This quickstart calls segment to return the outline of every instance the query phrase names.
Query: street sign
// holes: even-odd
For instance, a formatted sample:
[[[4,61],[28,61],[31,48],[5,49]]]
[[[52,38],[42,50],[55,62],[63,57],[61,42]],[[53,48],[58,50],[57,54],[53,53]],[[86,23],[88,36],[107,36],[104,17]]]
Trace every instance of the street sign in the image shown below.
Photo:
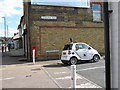
[[[46,50],[46,53],[51,52],[59,52],[59,50]]]

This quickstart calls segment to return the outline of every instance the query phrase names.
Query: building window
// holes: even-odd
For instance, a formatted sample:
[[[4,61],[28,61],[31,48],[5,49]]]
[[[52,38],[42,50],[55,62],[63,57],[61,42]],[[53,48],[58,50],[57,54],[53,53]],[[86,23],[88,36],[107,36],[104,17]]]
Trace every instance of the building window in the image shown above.
[[[101,21],[101,4],[92,4],[93,17],[93,21]]]

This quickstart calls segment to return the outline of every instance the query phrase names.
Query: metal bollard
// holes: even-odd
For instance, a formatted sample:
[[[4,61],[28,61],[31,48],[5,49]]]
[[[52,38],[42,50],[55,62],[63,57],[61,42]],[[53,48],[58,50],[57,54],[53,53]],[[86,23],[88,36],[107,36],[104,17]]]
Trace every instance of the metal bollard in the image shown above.
[[[76,65],[71,65],[71,88],[73,88],[73,90],[76,90]]]
[[[35,64],[35,49],[33,49],[33,64]]]

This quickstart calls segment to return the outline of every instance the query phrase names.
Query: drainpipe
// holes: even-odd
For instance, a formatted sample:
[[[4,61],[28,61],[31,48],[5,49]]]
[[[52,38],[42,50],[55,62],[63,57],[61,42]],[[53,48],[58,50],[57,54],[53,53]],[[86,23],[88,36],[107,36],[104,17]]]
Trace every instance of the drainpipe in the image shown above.
[[[26,0],[24,1],[26,5],[26,12],[25,10],[26,14],[25,13],[26,17],[25,15],[26,20],[26,24],[27,34],[27,42],[26,40],[27,44],[27,60],[30,61],[31,61],[32,57],[31,59],[31,48],[30,35],[30,14],[31,4],[31,0]]]
[[[31,40],[30,36],[31,38],[30,31],[31,22],[30,18],[31,6],[31,0],[29,0],[28,5],[28,37],[29,47],[28,45],[29,49],[29,52],[28,50],[29,56],[28,54],[28,58],[31,62],[32,57],[30,56],[32,55],[31,52],[32,54],[31,44]]]
[[[105,64],[106,74],[105,72],[106,76],[106,90],[111,90],[111,78],[110,65],[110,40],[109,36],[110,38],[109,34],[110,36],[109,31],[109,15],[108,6],[108,2],[104,2],[104,33],[105,37],[104,35],[105,39],[104,38],[105,42]]]

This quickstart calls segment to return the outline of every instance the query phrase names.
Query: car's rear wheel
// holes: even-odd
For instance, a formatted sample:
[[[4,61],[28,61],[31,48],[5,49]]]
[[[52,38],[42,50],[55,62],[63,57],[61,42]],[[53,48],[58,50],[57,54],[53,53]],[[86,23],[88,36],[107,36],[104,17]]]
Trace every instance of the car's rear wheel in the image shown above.
[[[74,57],[73,56],[70,60],[70,64],[72,65],[76,65],[78,61],[78,59]]]
[[[68,63],[69,62],[65,60],[62,60],[61,59],[62,63],[67,65]]]
[[[94,62],[98,62],[100,59],[101,58],[97,55],[94,55],[93,58]]]

